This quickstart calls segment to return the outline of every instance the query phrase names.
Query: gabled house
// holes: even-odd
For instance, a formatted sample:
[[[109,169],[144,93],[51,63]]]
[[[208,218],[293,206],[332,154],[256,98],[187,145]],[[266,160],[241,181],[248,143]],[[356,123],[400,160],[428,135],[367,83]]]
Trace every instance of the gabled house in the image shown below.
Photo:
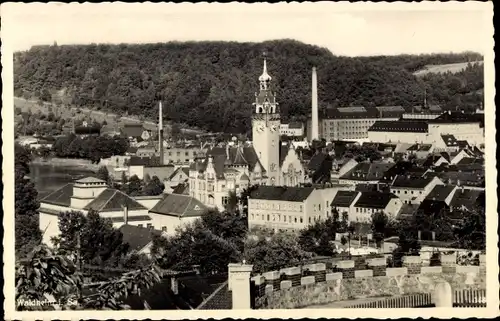
[[[466,188],[471,189],[484,190],[485,186],[485,173],[484,168],[483,170],[473,171],[452,171],[432,172],[428,172],[425,174],[429,177],[434,176],[439,178],[443,182],[454,185],[463,186]]]
[[[119,230],[123,236],[123,242],[129,244],[129,251],[140,254],[150,255],[152,245],[154,236],[162,236],[163,234],[161,231],[150,228],[142,227],[127,224],[120,226]]]
[[[485,192],[481,190],[464,188],[466,187],[460,185],[456,190],[449,204],[451,209],[466,210],[470,211],[475,209],[479,206],[481,206],[481,198],[484,198]]]
[[[391,186],[391,192],[397,196],[402,200],[404,204],[417,204],[421,203],[432,190],[436,185],[442,185],[444,184],[439,178],[431,176],[419,177],[413,177],[409,175],[401,176],[396,177]]]
[[[372,214],[379,212],[384,212],[389,217],[395,218],[403,205],[400,199],[395,195],[391,193],[369,192],[361,192],[361,194],[354,203],[352,210],[349,214],[349,220],[355,222],[370,223]]]
[[[418,159],[425,159],[429,154],[433,152],[434,148],[433,145],[429,144],[422,144],[416,143],[418,144],[414,144],[405,151],[409,154],[413,155]]]
[[[332,211],[337,210],[341,218],[343,213],[347,213],[350,221],[352,221],[356,219],[351,212],[355,201],[361,196],[361,192],[355,191],[338,191],[337,193],[331,202],[330,207],[331,205]]]
[[[164,183],[165,184],[165,188],[164,193],[173,193],[174,188],[187,182],[189,182],[189,167],[178,167],[178,168],[174,170]]]
[[[151,137],[151,132],[145,129],[142,123],[131,123],[129,124],[125,124],[121,129],[121,134],[128,138],[130,139],[128,140],[133,140],[136,142],[146,141],[150,139]]]
[[[388,170],[395,165],[392,163],[384,163],[380,162],[372,163],[364,162],[358,164],[348,172],[339,178],[339,182],[342,184],[348,184],[371,183],[376,183],[384,178],[384,173],[388,171]]]
[[[331,173],[333,161],[333,157],[327,153],[323,151],[317,151],[312,157],[307,165],[307,173],[310,179],[313,184],[317,184],[329,182],[331,179]]]
[[[299,230],[316,221],[321,220],[326,218],[325,199],[322,191],[311,187],[294,187],[272,186],[259,186],[256,190],[252,191],[248,200],[248,216],[249,228],[260,228],[278,231],[294,231]]]
[[[187,224],[189,224],[200,218],[208,211],[208,207],[198,200],[188,195],[176,194],[165,194],[161,200],[147,213],[158,223],[157,227],[163,232],[169,235],[175,234],[177,228],[181,228]]]
[[[457,189],[457,185],[435,185],[431,192],[426,196],[425,200],[444,202],[449,207],[452,200]]]

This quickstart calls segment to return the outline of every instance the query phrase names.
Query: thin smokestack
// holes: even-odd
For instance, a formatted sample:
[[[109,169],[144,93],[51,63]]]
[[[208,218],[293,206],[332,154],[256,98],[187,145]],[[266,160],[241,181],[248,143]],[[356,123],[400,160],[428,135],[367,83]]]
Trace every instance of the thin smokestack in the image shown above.
[[[163,142],[163,137],[164,139],[163,132],[163,118],[162,107],[162,103],[160,100],[159,105],[159,126],[158,124],[159,132],[159,147],[160,161],[160,165],[164,165],[164,161]]]
[[[317,83],[317,78],[316,67],[312,67],[312,106],[311,135],[311,139],[314,140],[318,140],[319,138],[319,130],[318,125],[319,127],[318,114],[318,104]]]

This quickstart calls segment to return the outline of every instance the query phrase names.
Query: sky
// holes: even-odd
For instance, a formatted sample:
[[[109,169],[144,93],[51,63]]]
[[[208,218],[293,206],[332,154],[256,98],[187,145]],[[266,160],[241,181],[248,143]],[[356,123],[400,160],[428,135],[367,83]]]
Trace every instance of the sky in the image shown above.
[[[32,45],[49,44],[130,43],[149,43],[156,42],[214,40],[252,42],[288,38],[328,48],[335,55],[358,56],[474,51],[482,53],[490,48],[483,48],[491,20],[491,8],[488,3],[480,7],[465,3],[434,3],[368,4],[364,3],[350,4],[333,3],[271,4],[155,4],[151,3],[131,4],[121,3],[87,4],[40,4],[2,4],[2,28],[8,27],[12,48],[16,51],[29,49]]]

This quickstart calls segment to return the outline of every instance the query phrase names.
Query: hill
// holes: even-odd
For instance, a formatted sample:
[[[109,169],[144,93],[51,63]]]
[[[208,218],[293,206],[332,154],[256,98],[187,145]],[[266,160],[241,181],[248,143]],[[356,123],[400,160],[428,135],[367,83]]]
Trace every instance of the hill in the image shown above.
[[[63,101],[80,108],[84,107],[124,115],[140,115],[147,119],[156,119],[156,98],[161,96],[165,105],[167,119],[212,131],[245,132],[250,128],[250,118],[255,91],[258,90],[258,77],[262,71],[262,52],[267,51],[269,69],[281,108],[284,119],[303,119],[310,113],[311,67],[317,65],[320,106],[333,105],[398,105],[409,106],[422,103],[425,87],[429,103],[462,108],[471,108],[478,105],[482,98],[478,94],[466,95],[483,88],[483,67],[471,66],[456,74],[429,74],[418,78],[412,73],[427,65],[464,62],[483,58],[474,53],[410,56],[412,55],[349,58],[336,56],[326,49],[291,40],[277,40],[258,43],[214,42],[174,42],[158,44],[123,45],[106,45],[38,46],[14,55],[14,84],[15,96],[46,101]]]
[[[474,61],[472,62],[456,63],[452,64],[434,65],[428,65],[424,67],[426,68],[414,72],[414,75],[419,76],[421,76],[430,73],[447,73],[445,72],[455,73],[463,71],[469,64],[474,65],[476,64],[483,65],[483,61]]]

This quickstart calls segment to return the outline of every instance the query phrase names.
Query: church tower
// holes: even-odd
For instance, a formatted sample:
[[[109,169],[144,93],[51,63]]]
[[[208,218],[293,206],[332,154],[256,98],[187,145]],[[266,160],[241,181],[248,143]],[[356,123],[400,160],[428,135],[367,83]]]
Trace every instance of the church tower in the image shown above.
[[[271,89],[270,83],[272,79],[267,70],[266,58],[264,61],[263,74],[259,77],[260,89],[256,96],[252,118],[252,142],[259,159],[267,173],[268,181],[268,185],[279,185],[279,172],[280,124],[280,113],[278,105],[276,101],[276,94]]]

